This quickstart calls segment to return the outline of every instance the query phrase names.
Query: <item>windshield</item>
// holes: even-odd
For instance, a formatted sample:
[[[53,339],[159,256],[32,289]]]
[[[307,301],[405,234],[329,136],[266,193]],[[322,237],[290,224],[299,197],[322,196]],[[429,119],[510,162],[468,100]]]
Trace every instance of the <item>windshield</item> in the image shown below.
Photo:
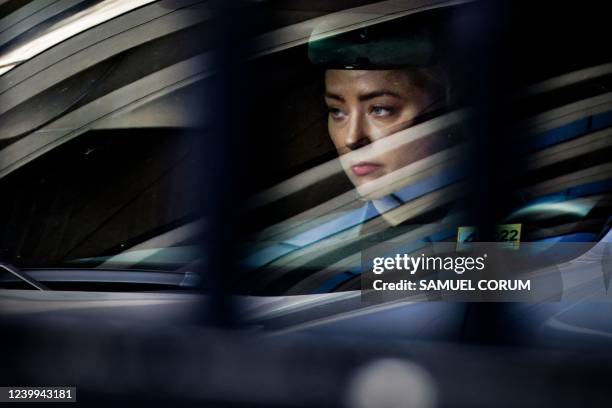
[[[599,48],[577,63],[570,51],[536,67],[528,64],[517,69],[509,51],[494,61],[461,40],[463,25],[472,18],[464,5],[405,17],[350,31],[332,30],[328,20],[315,28],[308,44],[280,54],[263,57],[247,66],[259,106],[247,122],[278,138],[253,147],[258,163],[251,178],[263,185],[247,202],[245,219],[251,229],[243,264],[246,270],[238,280],[239,290],[246,293],[280,294],[321,293],[362,289],[364,253],[395,249],[412,256],[421,256],[431,244],[444,243],[458,252],[473,242],[504,242],[508,248],[559,264],[578,258],[608,233],[612,176],[611,154],[610,55]],[[479,86],[480,74],[492,68],[509,75],[484,94]],[[467,59],[473,60],[467,73],[462,67]],[[544,38],[533,48],[542,47],[552,38]]]
[[[577,258],[606,235],[610,227],[611,161],[610,57],[608,50],[571,47],[542,63],[518,64],[514,55],[532,56],[548,44],[566,39],[547,35],[531,45],[531,39],[513,38],[519,49],[473,47],[474,36],[483,23],[475,6],[465,3],[401,9],[383,2],[364,5],[340,12],[320,10],[285,23],[272,18],[262,34],[249,26],[247,39],[212,24],[199,6],[179,8],[190,18],[176,18],[176,10],[136,1],[144,8],[124,11],[126,19],[100,20],[98,30],[107,36],[87,64],[60,58],[60,52],[92,52],[84,45],[94,37],[69,37],[2,75],[0,99],[7,103],[0,118],[0,187],[4,193],[0,205],[0,259],[23,268],[81,268],[180,271],[195,265],[213,275],[227,267],[232,271],[225,288],[238,294],[307,294],[360,289],[364,253],[391,243],[414,256],[430,243],[448,243],[458,251],[475,242],[503,242],[518,251],[537,243],[538,251],[554,251],[557,264]],[[219,65],[211,33],[219,33],[231,63]],[[145,20],[155,39],[121,31],[117,23],[134,30]],[[222,244],[230,242],[223,260],[206,264]],[[581,243],[573,251],[559,250],[559,243]],[[484,88],[480,80],[492,72],[499,74]],[[53,78],[40,68],[58,66]],[[580,33],[587,40],[593,33]]]

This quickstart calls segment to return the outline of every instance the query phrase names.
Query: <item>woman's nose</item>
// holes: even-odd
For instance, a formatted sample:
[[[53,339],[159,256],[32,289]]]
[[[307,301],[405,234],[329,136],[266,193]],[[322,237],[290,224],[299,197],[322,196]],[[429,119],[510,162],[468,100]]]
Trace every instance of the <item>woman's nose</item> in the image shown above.
[[[360,148],[372,142],[364,119],[361,115],[355,113],[350,120],[345,139],[345,146],[351,150],[355,150]]]

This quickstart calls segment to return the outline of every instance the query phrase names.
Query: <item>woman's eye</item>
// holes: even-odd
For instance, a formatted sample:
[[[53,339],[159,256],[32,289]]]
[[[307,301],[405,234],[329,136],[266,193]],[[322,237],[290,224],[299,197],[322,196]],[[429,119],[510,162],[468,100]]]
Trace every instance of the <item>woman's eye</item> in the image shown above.
[[[393,108],[384,106],[373,106],[371,110],[371,114],[377,116],[384,117],[389,116],[393,114]]]
[[[344,118],[345,114],[340,109],[336,108],[328,108],[329,114],[332,118],[336,119],[340,119]]]

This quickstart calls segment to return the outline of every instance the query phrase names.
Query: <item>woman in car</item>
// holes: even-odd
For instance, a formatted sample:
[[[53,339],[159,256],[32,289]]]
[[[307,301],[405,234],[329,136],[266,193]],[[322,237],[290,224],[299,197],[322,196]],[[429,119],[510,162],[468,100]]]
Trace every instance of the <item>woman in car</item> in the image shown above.
[[[448,126],[431,127],[429,120],[443,114],[448,106],[450,89],[448,77],[434,45],[434,37],[420,28],[408,30],[402,22],[375,26],[319,39],[314,32],[308,48],[310,60],[324,71],[325,91],[324,98],[329,112],[327,120],[329,135],[338,152],[343,169],[356,188],[363,205],[342,209],[334,216],[315,221],[312,228],[289,234],[276,244],[266,246],[248,258],[246,264],[255,269],[264,266],[274,270],[276,284],[288,293],[325,292],[359,288],[360,264],[358,255],[373,245],[394,240],[410,245],[456,238],[457,224],[439,222],[447,218],[453,206],[453,188],[462,174],[442,156],[460,140]],[[304,271],[316,271],[304,280],[301,273],[290,273],[295,268]],[[404,251],[417,250],[418,246]]]
[[[430,204],[424,212],[406,211],[405,204],[451,184],[458,179],[461,173],[458,169],[441,169],[439,173],[424,174],[418,162],[423,163],[457,143],[459,139],[448,128],[440,131],[424,126],[410,133],[403,131],[443,113],[449,104],[450,82],[440,57],[440,46],[428,31],[418,28],[407,30],[404,25],[390,25],[362,29],[311,41],[309,45],[309,55],[312,62],[325,69],[325,100],[328,110],[328,133],[338,152],[344,170],[362,198],[372,206],[385,222],[376,221],[377,229],[398,225],[406,222],[423,224],[436,220],[448,213],[449,203],[439,200]]]

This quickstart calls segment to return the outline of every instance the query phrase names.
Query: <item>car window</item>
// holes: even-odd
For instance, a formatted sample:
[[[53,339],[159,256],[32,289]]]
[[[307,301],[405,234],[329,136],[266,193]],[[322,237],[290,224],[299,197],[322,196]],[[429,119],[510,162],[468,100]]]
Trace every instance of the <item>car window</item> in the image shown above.
[[[2,200],[2,257],[24,266],[47,266],[68,263],[76,267],[82,264],[114,263],[111,256],[131,249],[131,264],[138,264],[142,267],[174,268],[196,258],[189,246],[194,244],[194,234],[187,231],[175,233],[175,237],[157,245],[151,241],[149,246],[142,243],[164,234],[170,234],[193,217],[197,203],[189,193],[193,188],[197,164],[193,155],[193,136],[179,129],[149,129],[141,129],[93,131],[59,147],[48,154],[2,179],[1,189],[10,193],[8,200]]]

